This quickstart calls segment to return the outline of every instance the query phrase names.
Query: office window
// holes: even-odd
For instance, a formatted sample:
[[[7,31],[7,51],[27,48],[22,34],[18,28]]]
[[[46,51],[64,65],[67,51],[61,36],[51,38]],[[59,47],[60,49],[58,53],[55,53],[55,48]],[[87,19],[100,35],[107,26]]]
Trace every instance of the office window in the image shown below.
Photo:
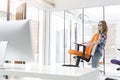
[[[7,0],[0,0],[0,21],[6,21],[7,19]]]
[[[89,42],[92,38],[94,34],[98,32],[97,26],[98,28],[98,22],[102,20],[103,20],[103,15],[104,17],[103,12],[103,7],[94,7],[92,8],[85,8],[84,11],[84,39],[83,37],[84,41],[85,42]],[[103,62],[103,58],[101,58],[100,62]],[[91,62],[92,61],[88,62],[91,63]]]
[[[108,24],[108,38],[106,48],[106,62],[109,63],[110,63],[110,60],[117,57],[117,54],[119,54],[119,50],[118,52],[117,48],[120,48],[120,42],[119,44],[120,40],[120,36],[119,38],[120,30],[119,32],[120,28],[120,13],[119,8],[120,10],[120,5],[115,5],[113,6],[105,6],[105,19]]]
[[[51,65],[55,65],[57,63],[63,63],[64,61],[64,12],[62,11],[60,12],[53,12],[51,15],[51,19],[50,34],[50,63]]]
[[[68,50],[72,49],[76,49],[75,46],[74,42],[75,43],[82,43],[82,14],[81,16],[82,12],[82,9],[78,9],[74,10],[66,10],[65,13],[65,54],[64,52],[65,56],[65,64],[71,64],[69,63],[74,64],[75,60],[74,62],[73,56],[75,55],[72,55],[68,54]]]
[[[97,27],[99,21],[103,20],[103,7],[96,7],[92,8],[85,8],[84,11],[84,42],[90,41],[94,34],[97,33],[98,30],[97,29],[98,25]]]
[[[71,49],[75,49],[75,47],[74,43],[77,42],[81,43],[83,41],[79,39],[82,38],[82,20],[80,15],[82,12],[81,8],[80,10],[79,8],[78,12],[74,10],[69,10],[58,12],[53,12],[52,15],[51,20],[52,18],[51,22],[50,33],[50,50],[51,60],[51,64],[65,64],[74,63],[72,56],[69,54],[68,55],[68,50]]]
[[[70,12],[71,11],[65,11],[64,14],[65,12],[64,17],[65,15],[64,22],[64,51],[65,49],[64,54],[64,63],[70,63],[70,55],[68,53],[68,49],[70,49],[71,36],[72,28],[72,24],[74,24],[73,20],[72,22],[72,17],[73,17]]]
[[[39,57],[38,55],[39,59],[39,64],[43,64],[44,60],[44,45],[45,47],[44,43],[45,39],[44,41],[44,35],[45,35],[43,31],[44,31],[45,27],[45,11],[41,9],[39,9]]]

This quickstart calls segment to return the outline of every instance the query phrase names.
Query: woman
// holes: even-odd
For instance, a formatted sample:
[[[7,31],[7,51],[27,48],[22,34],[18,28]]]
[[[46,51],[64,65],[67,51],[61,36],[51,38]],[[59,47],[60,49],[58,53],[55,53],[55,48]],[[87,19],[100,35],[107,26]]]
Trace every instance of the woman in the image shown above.
[[[92,58],[92,68],[97,68],[99,63],[100,58],[102,57],[103,49],[104,49],[107,38],[107,33],[108,29],[107,25],[105,21],[100,21],[98,24],[98,32],[100,36],[98,41],[90,43],[87,44],[88,47],[93,44],[98,44],[96,48],[95,52]]]
[[[108,30],[107,25],[105,21],[100,21],[98,25],[98,32],[95,36],[94,34],[95,38],[94,36],[93,38],[90,42],[84,43],[82,44],[84,45],[89,48],[86,48],[86,52],[87,52],[84,56],[86,57],[84,58],[89,58],[91,50],[91,46],[94,46],[92,45],[97,44],[97,46],[95,50],[95,52],[92,58],[92,66],[93,68],[97,68],[98,66],[99,61],[102,55],[103,49],[104,49],[107,38],[107,32]],[[78,68],[80,60],[80,59],[83,55],[83,52],[77,50],[73,50],[71,49],[67,52],[70,54],[72,54],[77,55],[76,60],[76,65]],[[97,39],[97,41],[95,40]],[[97,35],[97,38],[96,37]]]

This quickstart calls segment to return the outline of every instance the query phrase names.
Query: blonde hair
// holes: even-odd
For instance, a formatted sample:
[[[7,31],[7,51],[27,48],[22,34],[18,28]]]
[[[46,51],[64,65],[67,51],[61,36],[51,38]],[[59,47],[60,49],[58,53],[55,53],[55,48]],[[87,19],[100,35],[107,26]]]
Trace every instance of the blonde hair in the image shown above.
[[[106,21],[99,21],[99,23],[102,23],[102,29],[103,27],[102,33],[107,33],[108,31],[108,29]]]

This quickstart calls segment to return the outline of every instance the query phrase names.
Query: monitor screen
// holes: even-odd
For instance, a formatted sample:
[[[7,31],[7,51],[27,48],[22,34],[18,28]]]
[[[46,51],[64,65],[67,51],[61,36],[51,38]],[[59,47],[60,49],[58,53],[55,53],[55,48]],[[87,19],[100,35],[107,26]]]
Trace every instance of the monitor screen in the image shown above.
[[[16,20],[14,21],[6,21],[0,22],[0,41],[5,41],[9,42],[7,44],[6,52],[6,56],[5,58],[6,60],[15,61],[33,61],[34,57],[33,54],[31,34],[31,30],[30,21],[28,20]]]

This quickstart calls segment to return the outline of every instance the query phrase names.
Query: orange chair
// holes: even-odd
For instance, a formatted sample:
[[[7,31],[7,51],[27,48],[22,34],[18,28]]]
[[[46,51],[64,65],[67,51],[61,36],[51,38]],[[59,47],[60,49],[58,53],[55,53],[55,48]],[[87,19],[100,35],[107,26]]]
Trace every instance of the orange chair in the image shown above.
[[[95,48],[93,47],[98,46],[93,44],[93,45],[91,45],[91,46],[87,47],[84,44],[78,44],[78,43],[75,43],[77,47],[77,50],[72,50],[72,49],[68,51],[69,54],[72,54],[75,55],[80,58],[78,58],[86,61],[89,62],[92,55],[92,53],[95,53],[93,52],[93,48],[95,52]],[[97,33],[93,36],[92,40],[90,42],[94,42],[97,41],[99,39],[99,33]],[[79,62],[76,62],[76,65],[63,65],[63,66],[73,66],[73,67],[78,67],[79,64]],[[83,46],[83,51],[79,51],[79,46]],[[80,61],[80,60],[77,60]],[[89,42],[88,42],[89,43]]]
[[[91,56],[92,50],[94,46],[94,45],[89,46],[91,47],[86,47],[84,57],[87,62],[90,60],[88,60]],[[76,55],[82,57],[83,56],[83,52],[82,51],[74,50],[69,50],[68,53],[71,54]],[[98,32],[97,34],[95,34],[90,42],[94,42],[98,40],[99,36]],[[75,44],[79,46],[83,46],[84,45],[79,44]],[[88,43],[89,43],[89,42],[88,41]]]

